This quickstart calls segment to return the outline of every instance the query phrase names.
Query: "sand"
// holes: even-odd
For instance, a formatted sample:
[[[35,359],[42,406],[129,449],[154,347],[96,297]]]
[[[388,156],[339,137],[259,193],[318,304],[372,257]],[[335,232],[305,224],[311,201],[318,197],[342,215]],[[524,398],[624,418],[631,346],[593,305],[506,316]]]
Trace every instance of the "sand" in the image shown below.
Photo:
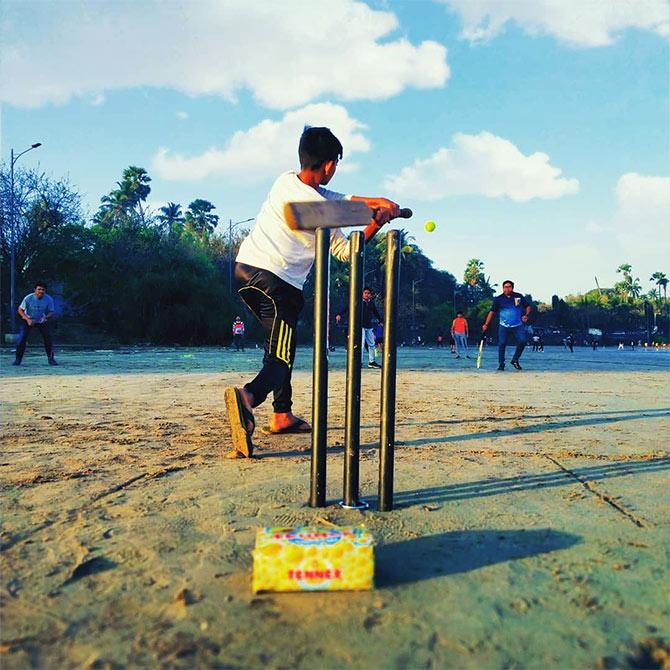
[[[492,373],[494,355],[488,352],[484,371],[437,351],[401,351],[398,383],[395,511],[375,512],[378,460],[379,372],[363,369],[361,488],[373,511],[342,511],[334,504],[341,498],[344,376],[342,351],[331,355],[328,508],[308,508],[310,437],[255,435],[256,459],[226,460],[230,437],[222,411],[224,386],[244,382],[261,358],[257,349],[240,354],[212,349],[143,349],[59,353],[60,368],[49,368],[36,347],[20,368],[8,368],[9,351],[1,356],[2,619],[0,659],[3,668],[43,667],[404,668],[621,667],[668,664],[668,472],[670,468],[669,354],[577,350],[572,358],[561,350],[524,356],[525,372]],[[377,537],[377,589],[371,593],[251,594],[250,583],[254,531],[258,526],[306,524],[322,518],[337,524],[365,524]],[[302,351],[295,375],[295,411],[309,419],[311,395],[310,352]],[[256,413],[259,426],[268,421],[269,403]]]

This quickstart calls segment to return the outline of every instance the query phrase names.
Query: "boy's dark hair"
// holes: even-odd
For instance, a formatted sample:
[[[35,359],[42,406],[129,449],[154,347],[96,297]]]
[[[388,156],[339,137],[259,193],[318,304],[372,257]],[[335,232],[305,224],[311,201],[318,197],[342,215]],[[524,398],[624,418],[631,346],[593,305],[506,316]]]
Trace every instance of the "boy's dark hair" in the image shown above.
[[[365,286],[363,289],[363,293],[365,291],[370,291],[368,292],[373,293],[373,291],[369,286]]]
[[[459,316],[463,316],[463,312],[462,311],[458,311],[456,314],[457,318]]]
[[[35,289],[39,287],[40,287],[44,288],[45,292],[47,290],[47,286],[45,282],[39,281],[37,281],[34,287]]]
[[[511,280],[504,280],[502,284],[503,288],[506,284],[510,284],[514,289],[514,282]]]
[[[336,161],[342,157],[343,153],[343,148],[341,143],[329,129],[325,127],[313,127],[305,126],[299,142],[299,156],[301,169],[310,169],[314,170],[319,169],[326,161]]]

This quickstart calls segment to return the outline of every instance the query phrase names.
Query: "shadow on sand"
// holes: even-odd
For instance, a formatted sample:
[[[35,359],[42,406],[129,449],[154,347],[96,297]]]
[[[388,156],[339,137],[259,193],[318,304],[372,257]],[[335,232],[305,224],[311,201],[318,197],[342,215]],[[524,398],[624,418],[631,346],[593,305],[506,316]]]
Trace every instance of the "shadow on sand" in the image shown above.
[[[412,583],[441,576],[467,572],[486,566],[565,549],[581,542],[581,538],[575,535],[544,528],[531,530],[468,530],[448,532],[379,546],[376,550],[376,585],[381,588]]]
[[[396,446],[418,447],[429,444],[433,445],[442,443],[463,442],[473,440],[539,433],[541,432],[593,425],[601,425],[625,421],[648,419],[656,419],[670,416],[670,407],[637,410],[601,411],[590,413],[571,413],[547,415],[528,415],[521,418],[510,416],[507,420],[561,419],[563,418],[582,417],[577,419],[552,421],[536,424],[517,426],[513,428],[499,429],[454,435],[424,437],[413,440],[396,439]],[[473,419],[438,420],[424,423],[399,423],[398,426],[422,426],[485,422],[503,420],[490,417],[482,417]],[[269,451],[257,453],[260,458],[277,458],[309,455],[309,450],[292,450],[290,451]],[[327,450],[329,454],[343,453],[343,447],[332,447]],[[375,449],[378,445],[374,443],[361,444],[361,449]],[[329,433],[343,431],[343,426],[329,427]],[[375,425],[361,428],[375,428]]]
[[[398,440],[396,444],[402,446],[421,446],[427,444],[443,443],[509,436],[514,435],[522,435],[569,428],[601,425],[625,421],[660,418],[670,415],[670,408],[641,410],[619,413],[609,416],[588,416],[578,419],[563,421],[551,421],[535,425],[518,426],[507,429],[494,429],[489,431],[439,437],[427,437],[414,440]],[[537,417],[521,417],[533,419]],[[602,414],[598,412],[594,414]]]
[[[564,419],[576,417],[586,417],[598,415],[603,419],[615,421],[620,417],[625,419],[632,415],[641,415],[645,417],[652,417],[670,415],[670,407],[629,410],[597,410],[593,412],[556,412],[549,414],[527,414],[506,416],[490,415],[468,418],[438,419],[431,421],[421,422],[417,421],[397,422],[398,427],[466,424],[482,422],[497,422],[547,419],[551,420]],[[375,423],[361,427],[370,428],[376,428]],[[572,425],[572,421],[567,423]]]
[[[574,485],[577,479],[584,481],[600,481],[612,478],[645,473],[659,472],[670,469],[670,456],[647,460],[610,462],[602,465],[570,469],[572,475],[562,470],[533,475],[525,475],[501,479],[485,479],[472,482],[413,490],[396,492],[394,499],[395,507],[405,507],[417,504],[448,502],[480,497],[485,497],[538,489]],[[371,497],[370,501],[374,506],[377,502]]]

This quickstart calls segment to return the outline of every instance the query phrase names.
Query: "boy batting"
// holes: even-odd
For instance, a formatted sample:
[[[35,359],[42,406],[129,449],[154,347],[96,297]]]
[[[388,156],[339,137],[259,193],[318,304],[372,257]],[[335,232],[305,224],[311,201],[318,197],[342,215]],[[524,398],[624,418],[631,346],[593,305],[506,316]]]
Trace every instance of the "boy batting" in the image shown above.
[[[315,257],[315,232],[290,229],[285,216],[286,203],[338,200],[360,201],[376,212],[374,218],[365,230],[365,241],[369,240],[385,223],[399,215],[400,211],[396,203],[381,197],[348,196],[325,188],[334,176],[343,152],[342,144],[327,127],[306,127],[300,139],[299,146],[300,172],[290,171],[280,175],[273,185],[256,218],[255,225],[242,243],[236,260],[235,276],[240,286],[239,295],[259,321],[265,332],[265,352],[262,368],[253,379],[240,388],[228,387],[225,392],[234,450],[232,456],[251,457],[253,446],[251,439],[255,425],[253,410],[273,394],[273,411],[268,432],[274,434],[311,432],[311,425],[292,413],[292,395],[291,378],[296,349],[298,317],[304,305],[303,286]],[[331,232],[331,252],[341,261],[349,258],[349,241],[339,228]]]

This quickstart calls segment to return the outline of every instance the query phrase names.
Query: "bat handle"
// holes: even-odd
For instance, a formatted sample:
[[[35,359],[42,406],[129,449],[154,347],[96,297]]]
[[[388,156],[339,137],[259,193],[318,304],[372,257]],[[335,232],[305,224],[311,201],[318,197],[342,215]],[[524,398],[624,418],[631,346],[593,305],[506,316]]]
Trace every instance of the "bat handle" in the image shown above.
[[[392,218],[401,218],[408,219],[413,216],[413,211],[409,208],[401,208],[397,216]],[[372,209],[373,214],[372,219],[375,220],[378,209]]]

